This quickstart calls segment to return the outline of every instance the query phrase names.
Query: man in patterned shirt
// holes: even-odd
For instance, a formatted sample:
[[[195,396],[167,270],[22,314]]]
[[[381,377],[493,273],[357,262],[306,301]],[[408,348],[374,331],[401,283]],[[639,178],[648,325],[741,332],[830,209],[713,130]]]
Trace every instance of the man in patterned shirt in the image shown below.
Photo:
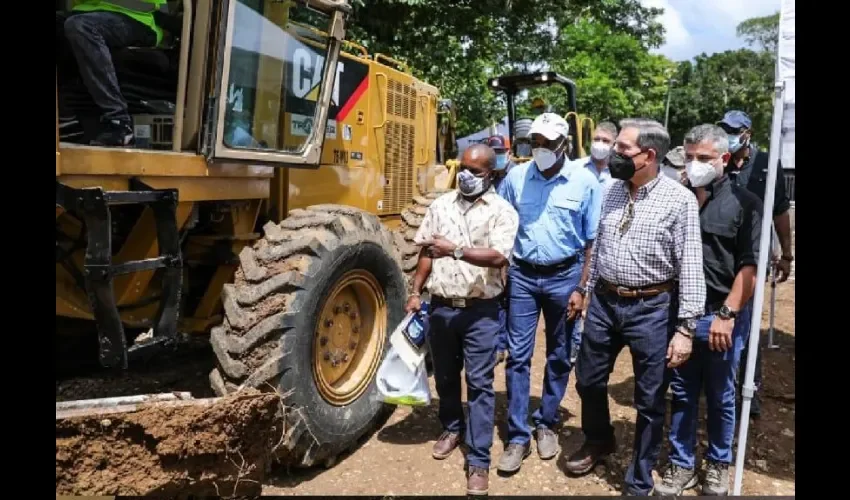
[[[608,379],[617,355],[626,344],[632,355],[635,381],[634,402],[637,412],[633,458],[625,477],[625,495],[642,496],[649,494],[654,486],[652,473],[661,443],[665,411],[665,394],[669,381],[669,368],[680,366],[689,358],[697,318],[703,315],[706,295],[699,216],[696,196],[681,184],[660,173],[659,164],[669,150],[670,139],[667,130],[659,123],[645,119],[623,120],[609,165],[612,177],[619,180],[608,189],[605,197],[587,285],[594,290],[587,314],[583,339],[577,362],[577,389],[582,401],[582,427],[586,442],[569,459],[565,467],[573,474],[585,474],[616,449],[608,405]]]
[[[488,492],[488,476],[494,424],[495,396],[493,385],[499,322],[499,298],[503,291],[502,267],[506,265],[517,232],[518,216],[515,210],[495,192],[492,183],[495,154],[487,145],[477,144],[464,151],[457,179],[458,190],[442,195],[429,207],[414,240],[422,246],[412,292],[407,304],[407,312],[421,309],[419,297],[424,285],[431,294],[430,345],[432,350],[436,388],[439,396],[439,417],[444,431],[434,446],[432,456],[437,459],[449,458],[464,434],[467,447],[467,494],[482,495]],[[461,395],[461,372],[464,368],[466,373],[468,418],[465,426]]]

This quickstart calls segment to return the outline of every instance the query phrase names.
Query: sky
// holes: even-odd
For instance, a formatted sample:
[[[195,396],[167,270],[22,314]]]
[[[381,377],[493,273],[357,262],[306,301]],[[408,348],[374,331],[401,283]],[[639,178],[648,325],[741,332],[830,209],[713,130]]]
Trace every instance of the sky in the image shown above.
[[[736,36],[736,26],[745,19],[773,14],[780,9],[780,0],[641,0],[645,6],[665,8],[665,12],[660,19],[665,28],[666,43],[656,51],[675,61],[690,59],[704,52],[708,54],[745,47],[744,41]]]

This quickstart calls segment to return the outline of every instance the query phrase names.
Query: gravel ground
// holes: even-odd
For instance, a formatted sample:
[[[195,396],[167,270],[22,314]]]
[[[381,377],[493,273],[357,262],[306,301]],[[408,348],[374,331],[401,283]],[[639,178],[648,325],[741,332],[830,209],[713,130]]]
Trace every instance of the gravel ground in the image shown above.
[[[383,428],[352,453],[341,458],[334,467],[287,471],[277,470],[267,481],[262,493],[269,495],[456,495],[465,493],[462,452],[455,452],[448,460],[438,461],[431,458],[431,448],[441,429],[437,419],[435,398],[430,407],[419,409],[399,408]],[[779,349],[765,350],[763,404],[763,417],[751,424],[743,491],[744,495],[795,495],[795,369],[794,284],[789,282],[777,287],[776,341]],[[607,464],[580,478],[568,477],[564,472],[564,457],[581,446],[580,403],[572,379],[562,406],[564,423],[559,432],[563,453],[556,459],[543,462],[534,453],[525,461],[521,470],[510,478],[491,473],[490,493],[494,495],[618,495],[631,452],[635,414],[632,404],[633,380],[630,355],[625,349],[618,359],[610,384],[610,406],[618,440],[618,452]],[[499,365],[496,376],[497,410],[493,456],[496,461],[504,448],[500,436],[506,433],[506,405],[504,365]],[[532,406],[539,401],[545,356],[543,337],[539,335],[532,367]],[[768,325],[769,294],[765,302],[763,325]],[[699,457],[705,445],[705,432],[701,431]],[[659,463],[665,463],[666,449]]]

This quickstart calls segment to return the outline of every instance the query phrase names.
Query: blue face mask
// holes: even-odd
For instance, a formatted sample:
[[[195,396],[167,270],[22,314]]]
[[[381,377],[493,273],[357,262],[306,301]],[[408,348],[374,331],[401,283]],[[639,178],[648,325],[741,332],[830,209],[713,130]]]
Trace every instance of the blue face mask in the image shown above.
[[[503,170],[506,168],[507,164],[507,155],[506,153],[504,154],[498,154],[496,155],[496,159],[495,170]]]
[[[734,154],[747,144],[746,142],[742,142],[740,135],[735,135],[729,134],[728,139],[729,151]]]

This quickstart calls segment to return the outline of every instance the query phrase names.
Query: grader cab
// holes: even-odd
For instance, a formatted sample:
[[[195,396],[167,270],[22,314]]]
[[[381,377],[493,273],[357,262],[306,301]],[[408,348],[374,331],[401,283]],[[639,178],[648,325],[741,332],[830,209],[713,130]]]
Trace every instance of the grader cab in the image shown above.
[[[550,86],[562,87],[566,94],[566,108],[552,110],[562,114],[570,126],[569,149],[569,158],[574,159],[585,156],[585,150],[584,146],[593,132],[594,124],[592,119],[586,116],[579,115],[577,109],[576,86],[573,81],[555,72],[539,72],[523,74],[506,75],[488,80],[488,86],[491,90],[504,93],[507,107],[508,126],[512,151],[512,155],[517,162],[527,161],[531,159],[531,145],[528,133],[533,117],[517,117],[517,98],[524,90]]]
[[[303,466],[330,460],[373,428],[389,410],[377,397],[374,379],[392,331],[402,319],[406,284],[401,262],[412,254],[400,213],[414,199],[431,198],[438,141],[448,133],[438,126],[439,91],[416,78],[399,62],[344,40],[351,7],[346,0],[183,0],[178,11],[181,29],[159,53],[145,48],[116,62],[120,83],[134,117],[137,147],[119,150],[61,141],[57,122],[56,169],[56,293],[57,343],[62,344],[65,320],[88,321],[97,332],[101,365],[121,370],[133,365],[135,358],[173,347],[181,334],[208,334],[217,362],[208,379],[219,397],[248,388],[279,391],[295,411],[285,411],[287,462]],[[61,82],[57,90],[57,115],[74,115],[83,129],[91,110],[75,98],[74,85]],[[173,93],[147,90],[129,74],[173,83]],[[102,408],[104,403],[71,404],[77,414],[88,406]]]

